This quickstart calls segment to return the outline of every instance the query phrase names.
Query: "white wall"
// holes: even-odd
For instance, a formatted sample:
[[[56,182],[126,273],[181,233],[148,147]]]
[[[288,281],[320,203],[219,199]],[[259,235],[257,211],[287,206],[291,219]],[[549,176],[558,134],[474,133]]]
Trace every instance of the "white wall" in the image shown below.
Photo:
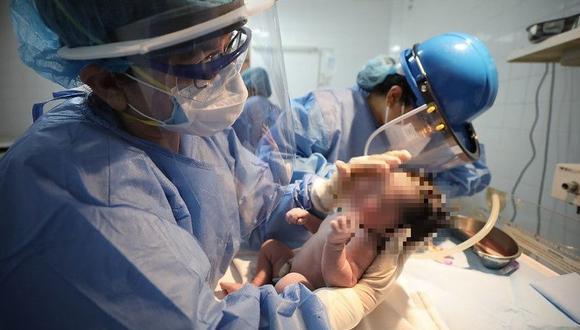
[[[304,47],[312,47],[333,50],[335,58],[335,73],[328,85],[334,87],[349,87],[354,85],[356,81],[356,74],[371,57],[388,51],[389,20],[391,2],[384,0],[285,0],[278,2],[278,10],[283,47],[293,48],[297,46]],[[311,67],[312,59],[301,62],[296,54],[289,54],[291,58],[287,60],[286,70],[288,78],[290,97],[298,97],[313,89],[312,82],[305,70],[310,72],[317,69]],[[299,80],[301,76],[305,77],[304,81]]]
[[[39,76],[32,70],[22,64],[19,58],[17,50],[18,44],[12,26],[9,14],[9,1],[0,1],[0,49],[2,49],[0,57],[0,72],[1,76],[0,85],[0,144],[12,141],[23,133],[32,121],[31,110],[33,103],[42,101],[50,98],[53,91],[61,90],[61,87]]]
[[[580,12],[580,0],[492,0],[488,1],[472,0],[455,1],[451,0],[430,1],[426,0],[400,0],[394,2],[393,11],[399,14],[392,16],[390,42],[407,47],[412,43],[446,31],[462,31],[476,35],[487,44],[497,64],[499,76],[499,95],[492,109],[476,119],[474,124],[482,142],[486,145],[488,163],[493,176],[492,185],[509,193],[517,177],[532,153],[528,138],[534,112],[534,95],[544,69],[545,64],[518,64],[506,62],[509,53],[513,50],[529,45],[525,28],[533,23],[553,18],[563,17]],[[552,124],[542,205],[555,213],[563,213],[580,220],[580,216],[575,214],[575,207],[554,199],[550,195],[555,164],[561,162],[580,163],[580,75],[580,68],[564,67],[556,63],[556,73]],[[527,201],[536,202],[539,190],[547,126],[548,100],[550,82],[549,75],[540,93],[540,118],[534,134],[538,155],[524,176],[516,195]],[[579,242],[580,232],[573,230],[566,234]],[[532,218],[527,220],[535,224],[535,212],[521,213]]]

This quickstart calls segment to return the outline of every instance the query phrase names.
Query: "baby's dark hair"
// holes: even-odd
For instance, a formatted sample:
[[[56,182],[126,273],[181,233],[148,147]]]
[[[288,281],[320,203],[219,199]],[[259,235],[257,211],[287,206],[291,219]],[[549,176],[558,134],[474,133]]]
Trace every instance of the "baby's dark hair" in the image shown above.
[[[445,196],[439,192],[433,184],[432,175],[413,171],[407,173],[411,179],[417,180],[418,196],[412,200],[406,201],[400,210],[401,214],[401,223],[398,227],[411,229],[411,236],[405,241],[404,246],[414,246],[418,243],[424,242],[426,238],[433,235],[437,230],[448,226],[449,213],[445,206]]]

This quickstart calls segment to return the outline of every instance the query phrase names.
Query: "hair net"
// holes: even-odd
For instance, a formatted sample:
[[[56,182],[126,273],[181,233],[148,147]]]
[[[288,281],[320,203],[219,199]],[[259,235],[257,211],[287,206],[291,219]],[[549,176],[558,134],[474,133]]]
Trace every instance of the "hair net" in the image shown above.
[[[373,88],[383,82],[388,75],[397,73],[397,66],[395,60],[385,55],[380,55],[368,61],[361,71],[357,75],[357,85],[365,91],[369,92],[373,90]]]
[[[195,11],[219,6],[228,3],[239,2],[239,0],[151,0],[145,4],[140,0],[58,0],[13,0],[11,7],[12,21],[20,43],[19,52],[23,62],[44,77],[68,88],[80,85],[79,74],[82,68],[89,64],[98,64],[114,72],[124,72],[128,67],[128,62],[123,58],[117,58],[97,60],[66,60],[59,57],[56,52],[64,46],[72,47],[89,46],[116,42],[114,31],[124,26],[166,12],[174,15],[182,7],[193,13],[188,22],[192,25],[192,20],[204,19],[195,16]],[[155,36],[174,31],[165,31],[161,29],[146,32]],[[182,24],[188,24],[182,19]]]
[[[248,90],[253,92],[253,94],[262,96],[266,97],[270,97],[272,93],[269,80],[268,74],[265,69],[258,67],[250,68],[245,71],[242,76],[245,84]]]

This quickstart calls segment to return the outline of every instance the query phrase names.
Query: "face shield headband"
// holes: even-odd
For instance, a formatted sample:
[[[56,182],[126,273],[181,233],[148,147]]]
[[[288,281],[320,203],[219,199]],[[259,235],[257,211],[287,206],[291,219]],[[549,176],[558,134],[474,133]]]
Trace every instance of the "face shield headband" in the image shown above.
[[[177,45],[184,44],[193,40],[202,40],[220,30],[225,34],[245,24],[250,17],[267,12],[274,6],[276,0],[245,1],[241,0],[235,0],[231,3],[206,10],[202,9],[197,12],[191,8],[188,12],[188,8],[178,9],[170,11],[120,27],[111,33],[115,36],[116,40],[98,43],[93,45],[69,47],[65,46],[57,50],[58,57],[67,60],[99,60],[120,58],[145,55]],[[232,28],[228,31],[223,32],[228,27]],[[206,17],[213,17],[207,21]],[[192,26],[192,19],[196,20]]]
[[[460,140],[450,124],[445,113],[444,109],[440,104],[433,92],[429,78],[423,66],[417,49],[419,44],[414,44],[411,50],[411,57],[416,63],[421,75],[416,81],[417,86],[420,93],[427,106],[427,112],[429,113],[438,112],[438,116],[435,116],[439,122],[433,122],[432,124],[436,131],[447,133],[451,136],[457,146],[461,147],[462,153],[457,154],[462,161],[469,162],[477,161],[480,153],[477,135],[473,126],[471,123],[462,123],[468,133],[467,139],[469,144],[474,147],[472,151]]]

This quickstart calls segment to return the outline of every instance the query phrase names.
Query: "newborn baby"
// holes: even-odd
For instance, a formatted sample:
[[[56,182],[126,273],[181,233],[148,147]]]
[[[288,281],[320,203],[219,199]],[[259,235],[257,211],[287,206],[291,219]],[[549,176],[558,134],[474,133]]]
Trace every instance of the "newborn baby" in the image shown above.
[[[352,287],[356,284],[378,253],[390,253],[384,249],[389,245],[394,245],[398,254],[401,248],[408,248],[423,240],[443,225],[447,215],[442,208],[443,198],[435,191],[431,182],[425,176],[398,171],[389,173],[382,184],[371,178],[360,177],[352,181],[350,196],[342,196],[343,203],[342,211],[321,222],[302,209],[294,209],[288,212],[287,220],[292,223],[305,225],[314,234],[296,254],[281,242],[271,239],[265,242],[260,249],[256,270],[256,274],[251,283],[258,286],[274,282],[277,292],[282,292],[286,286],[300,282],[312,290],[325,286],[342,287]],[[221,288],[228,293],[238,290],[243,284],[221,282]]]

